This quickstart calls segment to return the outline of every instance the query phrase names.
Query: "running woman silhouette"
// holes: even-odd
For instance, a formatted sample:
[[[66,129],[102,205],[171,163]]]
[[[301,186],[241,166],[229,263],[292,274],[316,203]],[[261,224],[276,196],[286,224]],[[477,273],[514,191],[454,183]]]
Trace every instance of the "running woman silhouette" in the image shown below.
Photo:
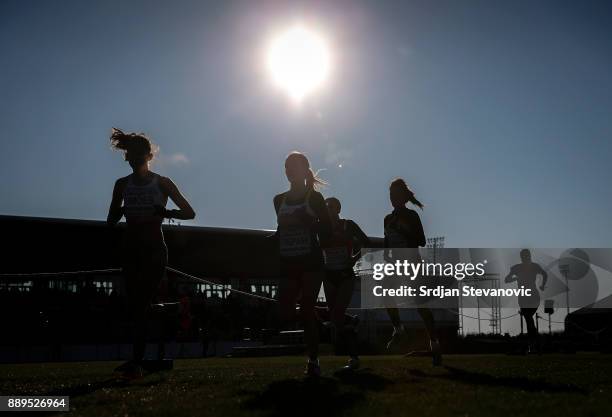
[[[540,304],[540,295],[535,283],[538,275],[542,275],[542,283],[539,288],[543,292],[545,289],[548,278],[548,274],[538,263],[532,262],[531,253],[528,249],[522,249],[520,252],[521,263],[515,265],[511,267],[510,271],[504,280],[506,283],[517,282],[518,287],[524,287],[530,290],[532,296],[521,296],[518,300],[520,308],[520,313],[524,318],[527,326],[528,334],[528,353],[540,353],[539,337],[536,326],[534,321],[534,317]]]
[[[282,321],[289,322],[294,318],[296,304],[299,298],[301,318],[304,324],[304,335],[308,357],[308,361],[305,374],[309,376],[320,376],[320,367],[318,357],[318,325],[315,313],[315,305],[321,286],[324,274],[323,259],[320,242],[328,238],[331,233],[331,225],[323,196],[317,191],[317,187],[324,183],[312,170],[306,155],[293,151],[285,160],[285,172],[290,184],[290,189],[274,197],[273,202],[277,217],[277,230],[282,278],[279,284],[279,311]]]
[[[132,324],[133,354],[132,360],[127,362],[116,369],[116,373],[126,378],[140,377],[143,372],[141,364],[145,351],[147,317],[150,309],[151,302],[155,296],[167,264],[167,250],[161,226],[165,218],[186,220],[195,218],[195,212],[172,181],[151,171],[148,167],[154,156],[154,146],[149,138],[140,133],[125,133],[119,129],[113,128],[110,139],[112,147],[116,150],[122,151],[133,172],[129,175],[118,179],[115,183],[107,220],[107,225],[114,226],[124,215],[127,224],[122,243],[123,273],[125,281],[130,318]],[[165,209],[168,197],[177,205],[178,209],[170,210]]]
[[[409,202],[423,210],[423,205],[415,196],[414,192],[409,188],[403,179],[399,178],[391,182],[389,190],[390,200],[394,210],[384,218],[384,248],[395,248],[416,249],[412,251],[407,251],[411,262],[420,262],[421,258],[418,249],[426,244],[425,236],[420,218],[417,212],[405,206]],[[431,309],[422,307],[416,309],[425,325],[430,341],[433,365],[440,366],[442,361],[441,351],[434,319]],[[389,348],[402,337],[406,335],[406,330],[400,319],[399,311],[393,300],[388,300],[387,312],[394,327],[393,333],[386,347]]]
[[[352,298],[356,276],[353,268],[360,255],[361,248],[369,246],[370,241],[367,236],[353,220],[340,218],[341,204],[337,198],[331,197],[325,200],[332,224],[332,236],[323,246],[325,270],[324,286],[325,296],[328,305],[330,320],[334,327],[337,344],[341,341],[345,342],[350,359],[347,365],[342,369],[349,371],[358,369],[360,365],[358,354],[356,320],[352,320],[349,326],[346,322],[346,311]]]

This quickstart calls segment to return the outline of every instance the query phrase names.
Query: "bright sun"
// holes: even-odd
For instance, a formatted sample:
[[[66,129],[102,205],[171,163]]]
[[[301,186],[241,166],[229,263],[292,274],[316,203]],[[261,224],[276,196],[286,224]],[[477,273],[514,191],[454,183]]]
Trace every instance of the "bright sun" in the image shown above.
[[[273,82],[282,89],[294,100],[298,102],[318,88],[327,80],[330,70],[330,53],[327,43],[320,35],[302,26],[295,26],[274,38],[269,47],[267,57],[267,65],[272,77]]]

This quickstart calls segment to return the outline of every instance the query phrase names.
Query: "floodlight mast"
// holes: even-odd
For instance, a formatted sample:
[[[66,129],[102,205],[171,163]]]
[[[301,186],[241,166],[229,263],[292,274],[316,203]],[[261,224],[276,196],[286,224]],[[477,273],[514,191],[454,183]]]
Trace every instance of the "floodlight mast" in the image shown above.
[[[569,279],[570,265],[568,264],[561,264],[560,266],[559,264],[559,269],[563,276],[564,276],[566,285],[566,314],[567,314],[565,322],[566,324],[566,329],[565,329],[567,332],[567,319],[570,313],[570,308],[569,287]]]

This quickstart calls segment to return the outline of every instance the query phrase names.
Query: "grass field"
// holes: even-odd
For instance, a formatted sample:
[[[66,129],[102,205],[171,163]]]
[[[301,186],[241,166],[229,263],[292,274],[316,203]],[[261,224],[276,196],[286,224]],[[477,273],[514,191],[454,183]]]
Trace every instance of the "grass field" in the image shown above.
[[[306,380],[301,375],[305,359],[298,357],[280,357],[268,358],[177,360],[173,371],[149,375],[136,382],[120,385],[109,381],[109,376],[116,362],[61,363],[0,365],[0,390],[1,394],[38,395],[47,394],[70,395],[71,414],[87,416],[112,416],[116,415],[201,416],[316,416],[339,415],[364,416],[392,415],[405,416],[585,416],[612,416],[612,356],[596,354],[517,356],[491,355],[450,355],[445,357],[445,367],[432,369],[429,359],[424,357],[376,356],[362,358],[362,365],[365,369],[351,376],[335,376],[333,371],[344,363],[343,357],[322,357],[323,376],[317,381]]]

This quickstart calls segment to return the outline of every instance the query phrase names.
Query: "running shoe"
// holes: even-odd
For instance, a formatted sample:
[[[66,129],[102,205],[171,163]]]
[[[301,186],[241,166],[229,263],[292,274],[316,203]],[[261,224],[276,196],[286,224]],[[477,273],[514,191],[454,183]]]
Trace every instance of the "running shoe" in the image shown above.
[[[321,375],[321,371],[319,361],[311,361],[309,360],[307,364],[306,371],[305,369],[304,374],[308,377],[318,377]]]
[[[342,369],[342,370],[347,371],[354,371],[359,369],[360,367],[360,359],[357,357],[351,357],[348,362]]]

